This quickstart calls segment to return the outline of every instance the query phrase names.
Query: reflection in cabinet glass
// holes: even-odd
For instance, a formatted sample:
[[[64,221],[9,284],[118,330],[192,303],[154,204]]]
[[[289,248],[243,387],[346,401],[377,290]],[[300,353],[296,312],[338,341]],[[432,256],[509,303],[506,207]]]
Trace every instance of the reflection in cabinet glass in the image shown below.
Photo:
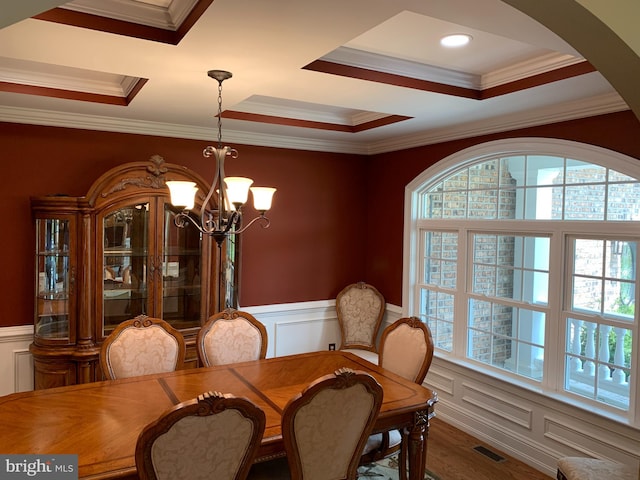
[[[31,198],[36,227],[35,336],[30,348],[34,361],[36,389],[101,380],[98,355],[101,342],[121,322],[141,314],[162,318],[182,332],[187,345],[186,366],[198,366],[195,340],[199,328],[217,309],[236,305],[238,248],[233,242],[223,242],[220,248],[194,227],[176,228],[173,218],[179,213],[170,203],[166,180],[186,180],[196,182],[200,192],[207,192],[209,187],[199,175],[181,166],[165,163],[161,157],[155,156],[148,162],[127,163],[108,171],[94,182],[87,195],[82,197],[54,196]],[[201,193],[196,200],[198,206],[204,199]]]
[[[37,240],[36,251],[36,309],[35,336],[43,338],[69,342],[69,327],[70,297],[73,284],[70,260],[70,238],[71,220],[65,219],[41,218],[36,221],[36,236]]]
[[[103,283],[103,308],[102,337],[106,337],[118,324],[125,320],[133,318],[141,314],[149,315],[149,310],[146,305],[148,297],[147,292],[147,268],[149,216],[149,202],[126,206],[106,214],[102,222],[103,226],[103,270],[104,274]]]
[[[176,213],[171,208],[171,204],[165,204],[164,209],[163,256],[161,260],[162,264],[163,298],[163,318],[171,323],[175,328],[182,329],[198,327],[202,305],[201,274],[201,267],[200,260],[203,256],[202,247],[202,235],[195,227],[176,228],[174,221]]]

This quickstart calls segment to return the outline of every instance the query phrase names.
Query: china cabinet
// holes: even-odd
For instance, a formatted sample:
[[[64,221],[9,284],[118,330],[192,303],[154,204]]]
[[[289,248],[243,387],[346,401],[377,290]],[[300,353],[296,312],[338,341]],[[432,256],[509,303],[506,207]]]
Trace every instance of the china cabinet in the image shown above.
[[[107,172],[94,182],[86,196],[74,197],[60,195],[31,198],[36,235],[35,264],[35,336],[30,348],[34,361],[35,389],[102,380],[98,359],[99,347],[106,336],[121,322],[141,314],[164,319],[183,333],[187,344],[186,366],[197,366],[195,338],[200,327],[210,315],[224,308],[237,306],[238,245],[230,238],[218,246],[209,236],[201,234],[195,227],[177,228],[172,220],[178,212],[169,202],[168,180],[189,180],[197,183],[200,205],[208,186],[199,175],[181,166],[165,163],[162,157],[155,155],[149,161],[124,164]]]

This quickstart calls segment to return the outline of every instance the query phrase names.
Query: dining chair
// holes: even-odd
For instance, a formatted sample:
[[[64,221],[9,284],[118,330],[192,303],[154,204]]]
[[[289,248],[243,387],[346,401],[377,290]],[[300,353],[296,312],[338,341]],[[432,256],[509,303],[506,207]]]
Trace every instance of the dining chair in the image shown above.
[[[202,366],[212,366],[253,360],[264,359],[266,354],[268,338],[265,326],[249,313],[231,309],[226,309],[210,317],[203,327],[199,330],[196,341],[198,356]]]
[[[321,377],[311,383],[301,393],[289,400],[283,411],[282,418],[282,435],[292,480],[355,479],[362,450],[374,426],[382,403],[383,391],[375,378],[365,372],[342,368],[332,374]]]
[[[434,351],[433,339],[429,327],[417,317],[405,317],[397,320],[383,331],[380,342],[379,357],[379,366],[399,375],[420,385],[424,380],[431,364]],[[399,430],[392,430],[370,436],[365,447],[361,464],[370,463],[390,456],[400,451],[399,466],[407,465],[407,435],[402,435]],[[399,468],[401,478],[405,478],[406,469]]]
[[[135,452],[135,461],[139,478],[143,480],[242,480],[246,479],[261,442],[265,427],[265,413],[250,400],[216,392],[206,392],[195,399],[176,405],[144,428],[138,437]]]
[[[637,480],[640,476],[640,472],[633,467],[620,463],[612,461],[585,457],[571,457],[567,456],[559,459],[557,463],[557,480]]]
[[[381,293],[374,287],[364,282],[357,282],[347,286],[336,296],[336,311],[341,333],[341,350],[347,350],[374,363],[378,363],[376,342],[385,310],[385,300]]]
[[[132,319],[120,323],[102,343],[99,357],[102,370],[105,377],[110,380],[157,373],[169,372],[182,368],[186,349],[184,339],[181,333],[164,320],[140,315]]]

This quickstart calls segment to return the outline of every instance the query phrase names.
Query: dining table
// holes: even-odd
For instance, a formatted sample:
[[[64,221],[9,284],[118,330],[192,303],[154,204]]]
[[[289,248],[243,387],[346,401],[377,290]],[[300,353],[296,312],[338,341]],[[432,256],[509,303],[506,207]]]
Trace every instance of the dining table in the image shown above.
[[[383,401],[373,433],[399,429],[407,436],[408,476],[409,480],[423,480],[425,470],[429,421],[433,417],[437,396],[435,392],[380,367],[352,353],[338,350],[305,353],[210,367],[193,368],[164,373],[9,394],[0,398],[0,454],[76,454],[78,459],[78,479],[136,479],[135,449],[138,436],[143,428],[175,405],[194,398],[205,391],[216,391],[248,398],[265,412],[266,425],[256,462],[265,461],[286,455],[281,433],[281,419],[284,408],[288,401],[316,379],[345,367],[370,373],[383,388]]]

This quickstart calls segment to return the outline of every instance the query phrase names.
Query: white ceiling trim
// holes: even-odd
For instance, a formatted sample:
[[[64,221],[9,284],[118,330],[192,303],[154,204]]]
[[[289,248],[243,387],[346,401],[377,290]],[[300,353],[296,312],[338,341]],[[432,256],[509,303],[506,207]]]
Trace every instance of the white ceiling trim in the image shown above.
[[[485,89],[520,80],[536,75],[548,72],[583,62],[584,58],[554,52],[511,65],[507,67],[482,75],[481,88]]]
[[[309,103],[256,95],[234,106],[232,110],[247,113],[264,115],[308,121],[327,123],[353,126],[387,117],[385,113],[348,109],[326,105],[317,105]]]
[[[104,74],[104,78],[98,78],[94,71],[94,78],[75,76],[62,75],[54,73],[49,73],[44,71],[38,72],[16,69],[5,68],[0,70],[0,81],[22,85],[57,89],[75,92],[79,92],[120,97],[126,97],[137,84],[139,78],[112,74]]]
[[[75,0],[60,6],[65,9],[114,19],[173,31],[177,30],[194,6],[198,0],[172,0],[168,7],[132,0]]]
[[[448,141],[581,118],[627,110],[628,106],[617,93],[610,93],[589,99],[557,104],[551,107],[530,111],[523,115],[517,114],[435,130],[420,134],[398,137],[380,142],[367,144],[357,141],[339,141],[311,138],[257,134],[225,129],[225,142],[293,149],[359,154],[363,155],[384,153]],[[215,129],[154,122],[145,122],[113,118],[2,106],[0,106],[0,121],[18,123],[138,134],[213,141],[216,135]]]
[[[481,85],[481,79],[479,75],[472,74],[424,64],[347,47],[340,47],[319,59],[340,64],[360,68],[434,82],[466,88],[479,89]]]
[[[508,83],[582,62],[583,58],[555,52],[549,53],[524,61],[481,75],[472,74],[433,66],[347,47],[340,47],[320,59],[338,64],[382,72],[469,89],[480,90]]]
[[[368,154],[376,154],[466,138],[548,124],[629,110],[629,107],[617,93],[609,93],[594,97],[569,102],[559,103],[549,107],[528,111],[525,115],[519,114],[507,115],[495,118],[461,124],[445,128],[431,130],[425,134],[419,134],[399,137],[371,144],[368,150]]]

